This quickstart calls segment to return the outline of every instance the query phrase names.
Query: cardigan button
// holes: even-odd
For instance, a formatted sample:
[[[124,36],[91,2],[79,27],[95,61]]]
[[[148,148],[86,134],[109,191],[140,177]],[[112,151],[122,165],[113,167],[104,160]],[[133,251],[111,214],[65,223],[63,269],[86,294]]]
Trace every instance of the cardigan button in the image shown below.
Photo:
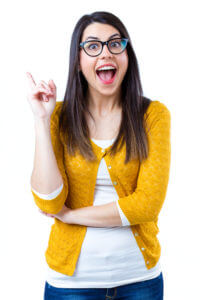
[[[117,182],[115,181],[112,183],[115,185],[117,185]]]
[[[108,169],[111,169],[111,166],[109,164]]]
[[[138,233],[136,231],[135,236],[138,236]]]
[[[146,250],[144,249],[146,248],[141,248],[142,251]]]
[[[105,151],[105,149],[101,149],[101,152],[104,153]]]
[[[147,264],[149,264],[149,261],[147,261]]]

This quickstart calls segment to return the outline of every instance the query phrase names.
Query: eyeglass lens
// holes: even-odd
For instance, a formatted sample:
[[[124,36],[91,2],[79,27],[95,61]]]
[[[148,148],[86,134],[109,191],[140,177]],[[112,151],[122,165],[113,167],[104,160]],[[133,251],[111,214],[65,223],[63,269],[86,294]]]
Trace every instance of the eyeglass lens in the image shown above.
[[[126,40],[120,39],[113,39],[109,41],[108,46],[109,49],[112,53],[117,54],[122,52],[125,48],[127,43]],[[102,48],[102,44],[98,41],[87,41],[89,42],[85,43],[84,48],[87,53],[92,56],[94,55],[95,56],[99,54],[101,52]]]

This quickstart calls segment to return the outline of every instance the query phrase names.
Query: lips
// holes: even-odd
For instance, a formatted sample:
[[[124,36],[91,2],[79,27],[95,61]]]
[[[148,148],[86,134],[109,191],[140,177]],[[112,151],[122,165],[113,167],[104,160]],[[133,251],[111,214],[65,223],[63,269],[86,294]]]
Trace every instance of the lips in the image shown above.
[[[105,64],[100,66],[96,69],[96,73],[101,82],[105,84],[110,84],[115,80],[117,69],[115,65],[113,64]],[[113,67],[111,68],[109,70],[109,67]],[[101,70],[99,69],[104,68]]]
[[[118,68],[114,65],[115,64],[109,63],[101,65],[100,66],[96,68],[96,71],[101,68],[104,67],[109,67],[110,66],[116,69]]]

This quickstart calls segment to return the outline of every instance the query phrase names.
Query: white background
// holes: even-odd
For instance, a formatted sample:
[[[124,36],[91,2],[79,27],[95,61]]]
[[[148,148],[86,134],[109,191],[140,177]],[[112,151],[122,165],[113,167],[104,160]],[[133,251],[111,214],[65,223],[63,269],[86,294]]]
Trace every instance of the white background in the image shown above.
[[[47,246],[50,229],[53,220],[39,213],[30,190],[30,178],[33,166],[34,149],[35,143],[34,122],[31,109],[26,97],[27,89],[26,71],[31,72],[36,81],[53,79],[57,87],[57,101],[62,100],[67,82],[70,39],[75,24],[82,15],[101,10],[109,11],[117,15],[126,26],[131,37],[139,65],[144,93],[149,98],[163,102],[171,111],[171,136],[172,152],[170,177],[166,199],[159,218],[160,232],[158,236],[162,249],[161,258],[164,280],[165,300],[183,299],[200,299],[199,280],[200,257],[199,226],[200,147],[199,142],[200,117],[199,77],[200,73],[199,18],[198,1],[162,1],[158,0],[118,1],[111,0],[91,1],[25,1],[4,1],[0,8],[1,48],[0,62],[1,106],[0,128],[1,140],[0,148],[1,190],[1,211],[0,222],[1,230],[0,241],[1,299],[37,300],[43,298],[46,264],[44,254]]]

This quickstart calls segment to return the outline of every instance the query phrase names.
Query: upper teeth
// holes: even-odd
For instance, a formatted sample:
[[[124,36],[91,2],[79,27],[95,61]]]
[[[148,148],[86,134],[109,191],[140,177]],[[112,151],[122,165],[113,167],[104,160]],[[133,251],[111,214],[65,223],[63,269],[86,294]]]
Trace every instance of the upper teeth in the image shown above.
[[[97,69],[98,71],[105,70],[116,69],[114,67],[110,66],[105,66]]]

